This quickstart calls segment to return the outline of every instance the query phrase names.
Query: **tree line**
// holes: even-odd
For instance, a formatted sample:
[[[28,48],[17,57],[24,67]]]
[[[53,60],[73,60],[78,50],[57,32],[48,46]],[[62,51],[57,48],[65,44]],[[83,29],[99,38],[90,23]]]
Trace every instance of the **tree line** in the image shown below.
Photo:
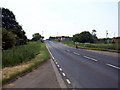
[[[13,12],[6,8],[0,8],[0,17],[2,20],[2,25],[0,25],[0,28],[2,28],[2,49],[8,49],[13,47],[14,46],[23,45],[27,43],[27,36],[25,35],[26,33],[22,28],[22,27],[17,21],[14,14],[13,13]]]
[[[13,47],[16,46],[27,44],[27,43],[29,40],[25,34],[27,33],[23,30],[22,26],[17,22],[17,21],[13,12],[6,8],[0,8],[0,19],[2,22],[0,25],[0,30],[2,30],[2,49],[5,50]],[[30,40],[32,41],[36,41],[41,40],[42,42],[44,41],[42,41],[44,37],[42,37],[39,33],[35,33],[31,36],[34,37]]]
[[[98,39],[96,35],[96,30],[92,30],[92,34],[88,31],[84,31],[80,33],[78,33],[74,35],[73,35],[72,39],[74,42],[87,43],[85,42],[90,43],[95,43]]]

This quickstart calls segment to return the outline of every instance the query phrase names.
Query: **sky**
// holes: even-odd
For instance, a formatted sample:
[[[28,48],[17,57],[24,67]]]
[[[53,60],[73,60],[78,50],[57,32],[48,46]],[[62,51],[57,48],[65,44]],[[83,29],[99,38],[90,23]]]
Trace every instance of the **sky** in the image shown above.
[[[87,31],[92,32],[93,28],[94,29],[98,32],[96,32],[98,38],[105,38],[106,36],[106,29],[108,32],[108,37],[114,37],[118,36],[118,1],[120,0],[0,0],[0,7],[8,8],[10,10],[15,14],[17,22],[19,22],[20,25],[22,25],[24,31],[25,31],[28,38],[31,39],[33,34],[35,33],[39,33],[45,37],[45,39],[49,38],[49,36],[71,36],[77,33],[79,33],[83,31]]]

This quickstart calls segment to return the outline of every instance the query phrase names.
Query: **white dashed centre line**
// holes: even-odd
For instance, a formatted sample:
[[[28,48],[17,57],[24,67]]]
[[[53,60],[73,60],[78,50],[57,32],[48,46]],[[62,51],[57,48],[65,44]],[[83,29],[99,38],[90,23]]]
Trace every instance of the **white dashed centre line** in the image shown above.
[[[111,64],[105,64],[107,65],[114,68],[119,69],[120,69],[120,67],[115,66]]]
[[[66,50],[69,52],[71,50]]]
[[[66,76],[65,73],[62,73],[63,76]]]
[[[95,61],[99,61],[97,60],[96,59],[85,56],[82,57],[84,57],[91,60]]]
[[[70,80],[68,79],[66,79],[67,83],[70,84],[71,84]]]
[[[78,53],[74,52],[73,51],[74,54],[79,55]]]

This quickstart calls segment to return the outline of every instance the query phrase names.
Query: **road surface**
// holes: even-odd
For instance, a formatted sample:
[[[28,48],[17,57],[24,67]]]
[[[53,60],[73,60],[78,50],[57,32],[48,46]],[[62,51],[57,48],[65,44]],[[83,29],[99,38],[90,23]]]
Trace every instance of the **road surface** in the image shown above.
[[[97,51],[92,50],[78,49],[62,44],[58,42],[51,41],[47,41],[45,42],[48,48],[52,55],[53,60],[56,65],[56,66],[58,69],[68,87],[77,88],[118,88],[118,72],[120,69],[120,68],[118,65],[118,54],[113,52],[107,53],[100,51],[96,52]],[[102,52],[100,53],[98,52]]]

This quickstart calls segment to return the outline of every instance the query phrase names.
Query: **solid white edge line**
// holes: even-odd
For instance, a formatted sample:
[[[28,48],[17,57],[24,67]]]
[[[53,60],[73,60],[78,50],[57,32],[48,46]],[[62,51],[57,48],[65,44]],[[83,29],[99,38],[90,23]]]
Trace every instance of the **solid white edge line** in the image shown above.
[[[56,75],[57,80],[61,88],[67,88],[67,87],[59,72],[58,72],[58,70],[53,62],[53,60],[51,58],[50,60]],[[50,54],[52,55],[46,44],[46,46]],[[55,60],[55,59],[54,60]]]
[[[47,45],[46,46],[49,52],[52,57],[53,60],[55,60],[54,56],[52,54],[49,49]]]
[[[62,73],[63,76],[66,76],[65,73]]]
[[[117,69],[120,69],[120,68],[111,64],[105,64],[107,65]]]
[[[71,84],[70,80],[68,79],[66,79],[67,83],[70,84]]]
[[[93,58],[87,57],[89,56],[84,56],[85,58],[90,59],[94,61],[99,61]]]

